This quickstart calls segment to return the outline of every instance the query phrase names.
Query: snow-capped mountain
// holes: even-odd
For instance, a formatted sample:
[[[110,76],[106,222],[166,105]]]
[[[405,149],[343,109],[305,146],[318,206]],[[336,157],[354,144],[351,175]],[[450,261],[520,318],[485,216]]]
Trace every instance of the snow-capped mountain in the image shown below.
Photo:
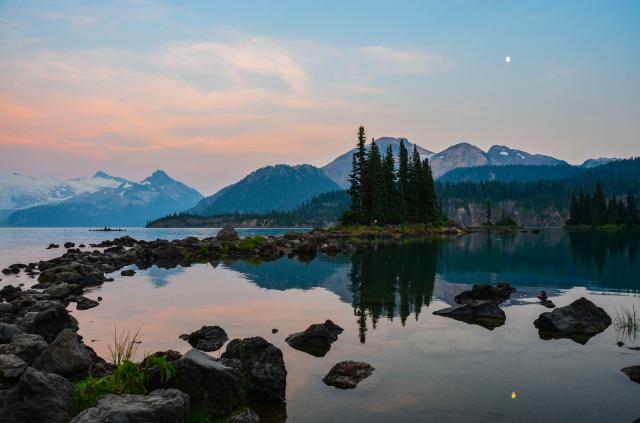
[[[352,165],[352,155],[358,150],[354,148],[350,151],[343,154],[321,168],[324,173],[331,179],[343,188],[348,188],[349,183],[348,180]],[[375,141],[383,155],[389,145],[391,145],[394,156],[397,162],[399,154],[400,143],[402,140],[411,155],[414,145],[405,138],[386,137],[382,137],[375,140]],[[416,145],[417,150],[422,158],[427,158],[432,156],[432,152],[420,146]],[[366,149],[370,149],[370,144],[368,144]]]
[[[591,168],[603,165],[612,162],[620,160],[619,158],[618,158],[599,157],[601,158],[589,159],[585,160],[580,166],[580,167],[585,168]]]
[[[159,170],[139,183],[115,177],[99,172],[97,178],[111,182],[106,186],[95,190],[86,190],[63,200],[15,211],[2,223],[8,226],[143,226],[148,221],[172,213],[182,211],[194,206],[203,197],[199,192],[169,177],[165,172]]]
[[[105,188],[115,188],[121,184],[120,178],[114,178],[103,172],[99,172],[92,177],[85,177],[63,180],[50,177],[46,178],[37,178],[16,173],[0,175],[0,210],[16,210],[39,205],[59,203],[81,194],[95,192]]]
[[[433,153],[427,149],[418,145],[417,146],[422,158],[428,158],[432,169],[433,175],[437,178],[454,169],[471,167],[488,166],[521,165],[530,166],[554,166],[568,163],[549,156],[537,154],[533,154],[503,146],[494,145],[486,152],[476,146],[466,142],[461,142],[437,153]],[[322,168],[326,175],[344,188],[348,188],[348,177],[351,170],[351,157],[356,150],[354,149],[337,158]],[[410,151],[414,146],[405,138],[382,137],[376,140],[382,152],[386,150],[387,144],[392,146],[396,160],[399,149],[400,139],[404,141]]]

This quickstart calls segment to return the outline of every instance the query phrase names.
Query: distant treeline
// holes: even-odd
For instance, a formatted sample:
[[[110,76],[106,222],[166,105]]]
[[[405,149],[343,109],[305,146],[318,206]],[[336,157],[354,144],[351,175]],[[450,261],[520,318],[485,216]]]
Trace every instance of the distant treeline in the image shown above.
[[[265,213],[228,213],[209,216],[203,216],[186,213],[177,213],[149,222],[146,227],[216,227],[228,222],[238,226],[265,227],[298,227],[303,226],[312,227],[317,226],[322,227],[336,223],[339,216],[349,209],[350,200],[347,192],[341,190],[322,194],[304,203],[292,211],[273,211]]]
[[[351,199],[351,209],[340,219],[344,224],[377,224],[416,223],[439,224],[443,217],[436,196],[433,177],[428,159],[422,160],[415,145],[411,157],[403,141],[400,143],[399,160],[397,171],[391,145],[389,145],[383,157],[374,139],[368,151],[365,147],[366,139],[364,127],[361,126],[358,131],[357,149],[352,158],[352,171],[349,178],[350,184],[349,192]]]
[[[596,183],[595,189],[592,195],[583,192],[579,196],[573,195],[571,200],[570,211],[570,216],[567,225],[589,225],[593,226],[612,225],[637,225],[639,221],[636,196],[629,192],[624,200],[615,197],[611,197],[607,200],[605,196],[600,183]]]
[[[522,206],[531,208],[540,209],[553,206],[559,210],[569,210],[572,194],[582,192],[591,192],[597,183],[601,183],[601,189],[616,197],[625,196],[629,191],[637,197],[640,193],[640,157],[612,162],[567,178],[524,182],[518,181],[502,182],[498,181],[472,182],[436,182],[436,192],[443,207],[451,201],[466,203],[473,202],[485,202],[498,203],[504,201],[513,201]]]

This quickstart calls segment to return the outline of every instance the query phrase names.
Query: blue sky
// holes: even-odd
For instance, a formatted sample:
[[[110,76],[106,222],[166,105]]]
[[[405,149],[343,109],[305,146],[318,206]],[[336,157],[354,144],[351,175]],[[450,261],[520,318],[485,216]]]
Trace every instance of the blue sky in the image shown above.
[[[37,175],[80,176],[99,169],[138,179],[158,167],[208,193],[237,179],[256,167],[277,163],[324,164],[351,147],[358,124],[365,125],[370,136],[404,136],[435,152],[464,140],[485,149],[497,143],[577,162],[596,156],[637,156],[640,124],[640,1],[523,2],[471,1],[436,2],[304,1],[180,2],[130,1],[108,2],[58,2],[0,1],[0,130],[0,170]]]

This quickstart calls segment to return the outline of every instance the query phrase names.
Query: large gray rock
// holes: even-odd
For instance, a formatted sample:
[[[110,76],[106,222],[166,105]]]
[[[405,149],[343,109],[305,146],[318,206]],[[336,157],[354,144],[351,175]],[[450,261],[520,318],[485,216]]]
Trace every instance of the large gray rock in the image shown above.
[[[64,329],[56,338],[34,362],[32,367],[46,372],[59,374],[68,378],[77,378],[86,375],[93,363],[91,354],[81,341],[76,333],[69,329]]]
[[[185,423],[188,417],[190,400],[188,395],[176,389],[155,390],[148,395],[105,395],[98,401],[97,405],[84,411],[70,422],[74,423]]]
[[[342,361],[334,366],[327,375],[323,378],[323,382],[328,385],[343,389],[353,389],[363,380],[372,374],[375,369],[367,363],[351,361]]]
[[[317,357],[324,357],[331,348],[331,344],[337,340],[339,334],[343,332],[342,328],[334,323],[330,320],[326,320],[323,324],[313,324],[304,331],[289,335],[285,340],[291,347]]]
[[[47,295],[51,298],[58,299],[62,299],[66,298],[72,294],[78,294],[82,291],[79,285],[66,283],[60,283],[49,287],[42,292]]]
[[[202,326],[202,328],[187,335],[181,335],[180,338],[187,341],[193,347],[203,351],[210,352],[219,350],[228,339],[228,335],[224,329],[218,326]]]
[[[46,349],[48,345],[42,336],[34,334],[21,334],[13,336],[10,344],[0,344],[0,354],[12,354],[17,356],[29,365]]]
[[[636,365],[632,366],[626,367],[620,370],[627,375],[630,379],[631,380],[637,383],[640,383],[640,365]]]
[[[15,335],[23,334],[25,332],[15,324],[4,323],[0,323],[0,344],[10,343],[12,339]]]
[[[246,408],[240,413],[230,418],[227,422],[230,423],[260,423],[260,419],[258,415],[252,410],[250,408]]]
[[[239,360],[231,359],[215,359],[207,354],[196,349],[192,349],[173,363],[176,370],[175,387],[189,395],[193,406],[206,409],[209,414],[214,417],[223,417],[238,407],[243,398],[241,383],[241,364]]]
[[[567,338],[581,344],[585,344],[592,337],[605,330],[612,322],[611,318],[602,308],[598,307],[590,301],[584,298],[583,297],[564,307],[560,307],[550,312],[543,313],[534,321],[534,325],[539,331],[540,338],[545,340],[554,339]]]
[[[69,413],[72,403],[71,395],[73,388],[70,382],[58,375],[44,373],[32,368],[27,368],[14,388],[6,391],[0,391],[0,420],[4,423],[65,423],[69,421]]]
[[[224,358],[237,359],[241,362],[244,375],[249,378],[249,394],[253,397],[262,400],[273,400],[286,401],[286,381],[287,373],[281,350],[261,337],[253,337],[244,339],[234,339],[229,343],[225,352],[222,356]]]
[[[99,285],[106,280],[103,272],[96,268],[86,264],[82,264],[78,262],[72,262],[62,265],[45,269],[41,272],[38,278],[38,282],[45,284],[56,284],[65,283],[76,284],[82,286],[88,286]]]
[[[76,302],[77,302],[76,307],[76,309],[81,311],[83,310],[87,310],[96,307],[100,304],[99,302],[88,298],[83,296],[78,296]]]
[[[434,315],[448,317],[471,324],[476,324],[490,330],[503,325],[506,319],[504,311],[493,301],[489,300],[483,301],[471,301],[464,304],[457,305],[433,312]]]
[[[48,343],[53,341],[61,331],[68,328],[77,331],[78,327],[76,320],[70,316],[64,305],[58,303],[40,311],[27,313],[22,320],[22,325],[26,332],[41,335]]]
[[[0,377],[9,378],[17,378],[22,375],[29,365],[25,362],[14,354],[0,354]]]
[[[239,240],[239,237],[234,227],[230,224],[225,224],[221,230],[217,233],[216,238],[220,241],[231,242]]]

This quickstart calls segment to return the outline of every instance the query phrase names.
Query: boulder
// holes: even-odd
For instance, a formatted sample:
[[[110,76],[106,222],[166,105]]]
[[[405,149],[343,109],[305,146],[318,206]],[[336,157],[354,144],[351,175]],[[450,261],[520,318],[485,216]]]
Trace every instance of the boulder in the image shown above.
[[[630,379],[631,380],[637,383],[640,383],[640,365],[636,365],[632,366],[626,367],[620,370],[627,375]]]
[[[50,373],[56,373],[68,378],[78,378],[86,375],[93,364],[91,354],[80,340],[77,334],[73,331],[65,328],[36,360],[33,364],[33,368]]]
[[[249,379],[249,393],[253,398],[261,400],[269,400],[286,401],[286,381],[287,373],[281,350],[261,337],[254,337],[242,339],[234,339],[228,345],[222,357],[230,359],[238,359],[242,365],[244,377]]]
[[[23,290],[19,287],[15,287],[9,284],[0,289],[0,299],[4,299],[8,302],[10,302],[14,300],[20,296]]]
[[[45,249],[54,249],[59,248],[59,245],[57,244],[52,243]]]
[[[15,324],[4,323],[0,323],[0,344],[10,343],[12,339],[15,335],[23,334],[25,332]]]
[[[592,337],[603,331],[610,325],[612,321],[610,317],[602,308],[598,307],[590,301],[584,298],[581,298],[564,307],[557,308],[550,312],[543,313],[534,321],[534,325],[539,331],[540,338],[545,340],[567,338],[581,344],[585,344]]]
[[[323,382],[328,385],[343,389],[353,389],[363,380],[372,374],[375,369],[367,363],[351,361],[342,361],[334,366],[327,375],[323,378]]]
[[[82,412],[70,422],[74,423],[185,423],[188,417],[190,401],[189,396],[176,389],[155,390],[148,395],[106,395],[99,399],[97,405]]]
[[[42,336],[34,334],[20,334],[13,336],[9,344],[4,344],[0,345],[0,354],[11,354],[15,355],[30,365],[47,348],[47,344]]]
[[[433,312],[434,315],[448,317],[471,324],[476,324],[485,328],[492,330],[497,327],[504,325],[506,318],[504,311],[493,301],[486,300],[484,301],[472,301],[464,304],[454,305],[454,306]]]
[[[292,334],[288,336],[285,340],[291,347],[317,357],[324,357],[331,348],[331,344],[337,340],[339,334],[343,332],[342,328],[334,323],[330,320],[326,320],[324,323],[310,325],[305,331]]]
[[[13,354],[0,354],[0,377],[7,378],[17,378],[21,376],[28,367],[27,363],[15,355]]]
[[[229,224],[225,224],[222,228],[216,235],[216,239],[222,242],[229,242],[238,241],[239,237],[233,225]]]
[[[471,290],[464,291],[454,297],[454,301],[459,304],[467,304],[473,301],[492,301],[499,304],[509,299],[510,295],[517,290],[506,283],[500,283],[494,287],[488,284],[474,284]]]
[[[68,248],[67,249],[75,247],[75,243],[71,242],[68,242],[64,243],[64,248]]]
[[[88,298],[83,296],[78,296],[76,300],[76,309],[79,310],[85,310],[93,308],[98,306],[99,302]]]
[[[6,391],[0,391],[0,414],[3,423],[65,423],[69,421],[72,400],[71,396],[73,388],[70,382],[58,375],[44,373],[32,368],[26,368],[15,387]]]
[[[188,394],[191,399],[192,406],[205,409],[212,417],[221,417],[227,415],[239,406],[243,398],[241,383],[241,365],[239,361],[234,359],[216,359],[199,350],[192,349],[173,363],[176,370],[175,387]]]
[[[77,331],[77,321],[70,316],[68,312],[62,304],[56,304],[37,312],[30,312],[25,315],[22,322],[26,332],[40,335],[49,343],[55,339],[61,331],[68,328]]]
[[[136,274],[135,270],[131,269],[129,269],[121,271],[121,276],[134,276]]]
[[[228,335],[224,329],[218,326],[202,326],[202,328],[189,334],[184,334],[180,336],[180,339],[186,340],[191,346],[200,350],[210,352],[219,350],[228,339]]]
[[[58,299],[62,299],[66,298],[72,294],[78,294],[82,292],[82,290],[79,285],[64,283],[59,283],[61,284],[56,284],[49,287],[44,290],[43,293],[48,295],[51,298]]]
[[[75,262],[64,264],[48,268],[43,270],[38,277],[38,282],[46,284],[56,284],[65,282],[75,284],[82,286],[90,286],[99,285],[105,281],[104,273],[96,267],[89,265]]]
[[[229,419],[226,423],[260,423],[260,419],[258,415],[254,411],[249,408],[245,408],[241,413],[237,414]]]

